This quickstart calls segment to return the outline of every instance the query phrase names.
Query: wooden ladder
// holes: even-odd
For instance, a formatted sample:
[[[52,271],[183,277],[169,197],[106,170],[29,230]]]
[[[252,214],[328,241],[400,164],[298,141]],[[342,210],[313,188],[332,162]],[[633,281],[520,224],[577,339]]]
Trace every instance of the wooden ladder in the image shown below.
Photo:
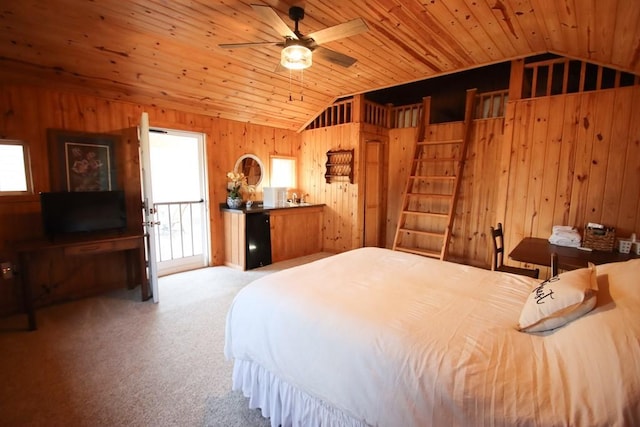
[[[401,251],[444,260],[447,256],[458,196],[470,135],[471,124],[473,117],[476,89],[467,90],[465,114],[461,139],[454,139],[426,141],[425,136],[430,113],[430,98],[423,99],[422,118],[419,127],[411,170],[405,188],[393,246],[393,250]],[[429,154],[427,150],[442,147],[438,154]]]

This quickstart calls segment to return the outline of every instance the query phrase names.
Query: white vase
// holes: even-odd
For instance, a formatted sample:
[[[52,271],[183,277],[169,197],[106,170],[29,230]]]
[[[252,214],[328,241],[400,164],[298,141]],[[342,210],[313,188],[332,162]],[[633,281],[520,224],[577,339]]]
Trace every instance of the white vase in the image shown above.
[[[227,197],[227,201],[226,202],[229,208],[235,209],[239,209],[242,205],[242,198],[238,197],[232,198],[234,197]]]

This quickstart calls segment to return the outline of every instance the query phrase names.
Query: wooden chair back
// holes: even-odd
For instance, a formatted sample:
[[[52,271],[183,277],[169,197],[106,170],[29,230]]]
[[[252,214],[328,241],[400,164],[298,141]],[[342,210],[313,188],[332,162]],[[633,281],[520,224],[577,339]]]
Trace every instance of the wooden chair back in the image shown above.
[[[539,269],[531,269],[508,266],[504,264],[504,231],[501,223],[497,223],[497,227],[490,227],[493,244],[493,261],[492,270],[500,271],[532,277],[537,279],[539,276]]]
[[[499,270],[503,264],[504,254],[504,241],[502,224],[498,223],[496,229],[491,225],[491,233],[493,245],[493,261],[492,270]]]

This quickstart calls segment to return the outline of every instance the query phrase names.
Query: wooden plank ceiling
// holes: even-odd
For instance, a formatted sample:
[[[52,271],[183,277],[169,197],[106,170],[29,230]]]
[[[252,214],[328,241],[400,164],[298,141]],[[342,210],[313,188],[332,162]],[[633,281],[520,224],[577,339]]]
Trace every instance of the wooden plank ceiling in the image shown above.
[[[363,0],[246,1],[226,0],[0,0],[0,76],[5,83],[23,83],[75,91],[147,105],[154,105],[241,121],[299,130],[337,98],[539,53],[550,52],[640,74],[640,0]],[[251,8],[251,3],[271,6],[293,28],[288,12],[290,5],[304,6],[306,15],[299,28],[303,35],[361,17],[370,29],[364,33],[323,44],[322,46],[358,59],[349,69],[318,58],[303,74],[303,101],[299,101],[300,73],[295,72],[290,83],[289,72],[275,72],[280,50],[276,45],[226,50],[217,46],[224,43],[281,41],[281,37]]]

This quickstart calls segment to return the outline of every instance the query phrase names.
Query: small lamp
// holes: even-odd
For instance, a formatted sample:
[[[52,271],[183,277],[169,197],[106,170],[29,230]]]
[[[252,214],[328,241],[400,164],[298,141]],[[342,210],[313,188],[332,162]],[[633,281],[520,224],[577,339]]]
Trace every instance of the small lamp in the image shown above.
[[[304,46],[299,44],[292,43],[284,47],[281,52],[281,65],[286,68],[292,70],[300,70],[308,68],[312,65],[312,54],[311,50]]]

